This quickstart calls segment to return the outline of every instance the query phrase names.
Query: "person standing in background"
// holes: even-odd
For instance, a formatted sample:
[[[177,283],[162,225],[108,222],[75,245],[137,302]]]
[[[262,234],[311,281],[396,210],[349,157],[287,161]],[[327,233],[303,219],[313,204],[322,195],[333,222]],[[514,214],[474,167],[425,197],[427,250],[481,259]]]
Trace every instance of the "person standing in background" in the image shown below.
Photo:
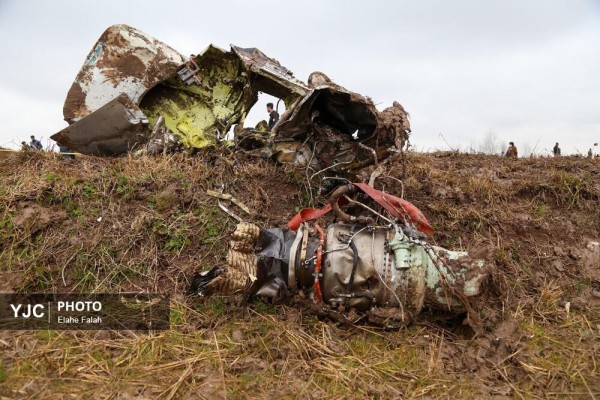
[[[269,130],[273,130],[272,129],[275,125],[279,119],[279,114],[273,108],[273,103],[268,103],[266,106],[270,117],[268,123]]]
[[[557,142],[554,147],[553,149],[553,153],[554,157],[559,157],[561,154],[561,150],[559,146],[559,143]]]
[[[31,135],[30,138],[31,139],[30,144],[31,147],[38,150],[42,150],[43,148],[42,143],[38,140],[36,139],[34,135]]]
[[[518,152],[516,147],[514,144],[514,142],[509,142],[509,146],[506,152],[506,157],[513,158],[518,158]]]

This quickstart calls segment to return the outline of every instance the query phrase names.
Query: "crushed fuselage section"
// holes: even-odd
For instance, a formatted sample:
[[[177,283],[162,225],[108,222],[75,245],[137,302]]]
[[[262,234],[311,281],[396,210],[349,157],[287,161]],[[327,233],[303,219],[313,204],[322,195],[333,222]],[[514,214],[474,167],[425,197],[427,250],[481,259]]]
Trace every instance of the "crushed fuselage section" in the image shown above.
[[[371,99],[350,91],[334,83],[324,73],[314,72],[305,83],[295,78],[291,71],[256,48],[244,48],[232,45],[230,52],[211,45],[201,54],[187,58],[169,46],[142,32],[126,25],[113,25],[103,33],[88,55],[67,96],[63,110],[65,119],[71,125],[52,137],[60,144],[85,154],[114,155],[145,148],[149,143],[155,153],[157,140],[151,134],[159,120],[161,131],[180,144],[171,148],[200,149],[224,142],[246,152],[258,150],[261,155],[275,157],[278,161],[310,166],[316,170],[327,168],[336,171],[352,171],[377,163],[402,150],[410,131],[408,115],[398,103],[379,113]],[[287,109],[272,130],[242,128],[249,110],[257,101],[260,91],[283,99]],[[109,121],[111,133],[98,122],[111,117],[105,108],[109,104],[126,107],[131,115],[144,114],[138,119],[149,121],[135,128],[122,122]],[[107,136],[111,137],[114,145],[107,144]]]

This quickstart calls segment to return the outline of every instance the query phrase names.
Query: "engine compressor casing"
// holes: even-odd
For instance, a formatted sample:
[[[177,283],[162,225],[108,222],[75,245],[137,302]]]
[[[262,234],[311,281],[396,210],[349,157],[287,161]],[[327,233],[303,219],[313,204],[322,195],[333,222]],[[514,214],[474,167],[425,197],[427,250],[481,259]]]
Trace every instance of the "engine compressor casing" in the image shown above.
[[[356,309],[365,311],[375,306],[400,308],[407,316],[418,314],[424,306],[455,312],[465,312],[463,299],[479,294],[481,282],[487,275],[484,261],[472,259],[466,252],[451,251],[415,240],[390,228],[337,223],[329,226],[326,233],[324,264],[320,280],[324,302],[333,306],[344,304]]]

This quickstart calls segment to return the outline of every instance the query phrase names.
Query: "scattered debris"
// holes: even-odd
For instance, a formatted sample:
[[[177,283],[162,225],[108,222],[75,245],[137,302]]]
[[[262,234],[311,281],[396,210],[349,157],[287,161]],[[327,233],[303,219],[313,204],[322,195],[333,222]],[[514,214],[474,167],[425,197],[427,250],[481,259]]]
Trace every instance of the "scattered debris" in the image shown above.
[[[246,222],[239,224],[231,239],[227,267],[195,276],[193,290],[204,294],[210,291],[225,294],[239,293],[276,298],[286,298],[300,290],[310,293],[313,300],[334,310],[354,309],[389,324],[407,325],[425,307],[454,314],[467,313],[467,322],[476,331],[483,329],[468,299],[480,294],[482,282],[489,274],[491,265],[483,259],[469,257],[468,253],[451,251],[429,244],[426,238],[434,232],[419,210],[407,201],[376,190],[365,184],[343,185],[334,191],[327,206],[321,210],[305,209],[292,219],[286,228],[259,229],[256,225]],[[315,220],[332,210],[340,222],[330,224],[324,231]],[[346,195],[360,191],[370,196],[375,205],[367,205]],[[351,204],[359,215],[350,215],[340,209],[341,204]],[[381,206],[383,211],[374,210],[376,205]],[[211,274],[214,279],[208,279],[207,274]]]
[[[219,201],[218,202],[218,206],[226,213],[233,218],[239,222],[241,222],[243,221],[239,216],[232,212],[224,205]]]
[[[254,154],[300,165],[310,164],[317,171],[326,168],[334,171],[353,171],[383,160],[402,151],[410,132],[408,114],[398,102],[379,113],[371,99],[350,91],[334,83],[322,72],[313,72],[305,83],[295,78],[292,72],[257,49],[232,46],[229,52],[210,44],[203,53],[187,58],[167,45],[128,25],[113,25],[103,33],[88,55],[67,96],[63,111],[65,120],[71,125],[51,137],[60,144],[81,153],[105,156],[122,154],[134,150],[143,150],[153,154],[184,149],[201,149],[221,142]],[[243,124],[249,110],[257,101],[259,92],[268,93],[284,101],[287,109],[270,133],[262,122],[255,128],[244,128]],[[232,130],[234,135],[233,142],[226,139]]]
[[[490,156],[452,153],[408,154],[407,174],[401,183],[392,178],[401,173],[401,164],[387,165],[374,186],[407,199],[419,207],[435,230],[435,244],[454,250],[467,250],[472,259],[488,259],[477,250],[488,245],[493,250],[490,277],[481,284],[481,294],[467,299],[479,314],[486,331],[476,336],[462,324],[463,316],[423,309],[410,328],[383,332],[374,326],[338,329],[333,319],[385,324],[399,314],[399,308],[373,308],[367,312],[322,308],[329,321],[319,321],[314,314],[321,312],[299,288],[295,297],[277,301],[252,299],[246,307],[240,307],[240,296],[183,297],[193,273],[215,266],[221,270],[236,223],[217,208],[217,200],[205,194],[208,188],[229,193],[243,201],[253,213],[247,220],[262,228],[284,227],[308,197],[300,171],[245,157],[235,160],[235,176],[231,176],[231,165],[205,151],[193,158],[177,154],[168,157],[82,158],[68,164],[57,155],[18,152],[2,161],[0,177],[0,254],[4,266],[0,274],[2,292],[172,292],[174,301],[173,327],[167,335],[137,336],[130,332],[106,334],[69,333],[39,337],[39,332],[0,332],[0,338],[7,374],[0,390],[6,397],[53,397],[74,392],[56,379],[55,365],[63,366],[62,376],[78,376],[82,371],[98,369],[98,359],[87,355],[103,349],[99,380],[118,374],[131,378],[107,392],[106,396],[157,397],[171,392],[174,383],[194,369],[175,396],[216,398],[256,389],[257,397],[296,397],[304,390],[314,397],[391,398],[467,396],[475,398],[492,398],[511,390],[510,397],[586,397],[586,381],[593,393],[600,393],[597,358],[600,353],[600,247],[589,242],[600,242],[600,185],[600,164],[577,158],[532,159],[515,164],[512,160]],[[76,389],[81,396],[98,390],[98,379],[79,380]],[[235,365],[248,356],[264,361],[268,369],[248,363],[249,370],[236,371]],[[67,219],[51,218],[54,223],[40,223],[42,213],[54,213],[66,211]],[[370,215],[350,204],[340,207],[351,216]],[[378,205],[356,193],[348,196],[378,211]],[[115,354],[132,347],[125,363],[112,363]],[[325,231],[334,221],[332,210],[318,221]],[[35,204],[45,208],[24,219],[25,210]],[[145,354],[148,345],[169,350]],[[327,204],[321,193],[314,197],[314,204]],[[156,369],[151,386],[143,377]],[[27,226],[31,223],[42,226],[33,235]],[[562,263],[562,273],[551,265],[556,258]],[[246,217],[234,204],[230,209]],[[248,254],[256,266],[254,249]],[[570,301],[569,318],[564,307]]]
[[[236,205],[241,209],[248,214],[250,214],[250,209],[243,203],[234,197],[232,195],[214,191],[212,190],[207,190],[207,194],[210,196],[219,198],[220,199],[231,201],[232,203]]]

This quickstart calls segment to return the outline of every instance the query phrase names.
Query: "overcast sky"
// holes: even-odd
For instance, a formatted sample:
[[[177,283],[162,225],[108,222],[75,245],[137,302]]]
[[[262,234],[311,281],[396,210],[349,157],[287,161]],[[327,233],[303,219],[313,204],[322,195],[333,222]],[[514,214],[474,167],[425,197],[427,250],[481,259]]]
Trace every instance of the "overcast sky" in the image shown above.
[[[208,2],[162,1],[50,1],[0,0],[0,146],[14,147],[32,133],[45,139],[68,125],[63,121],[62,107],[67,92],[87,54],[103,31],[112,24],[126,23],[144,31],[187,55],[201,52],[210,42],[226,49],[230,44],[259,48],[293,71],[304,81],[313,70],[323,71],[338,84],[372,98],[381,110],[398,100],[411,114],[412,133],[411,142],[420,150],[478,147],[488,131],[494,130],[500,143],[515,142],[520,149],[537,147],[538,152],[547,152],[559,141],[564,153],[587,152],[594,142],[600,142],[600,0],[565,0],[343,1],[220,1]],[[250,126],[267,114],[259,103],[247,122]]]

